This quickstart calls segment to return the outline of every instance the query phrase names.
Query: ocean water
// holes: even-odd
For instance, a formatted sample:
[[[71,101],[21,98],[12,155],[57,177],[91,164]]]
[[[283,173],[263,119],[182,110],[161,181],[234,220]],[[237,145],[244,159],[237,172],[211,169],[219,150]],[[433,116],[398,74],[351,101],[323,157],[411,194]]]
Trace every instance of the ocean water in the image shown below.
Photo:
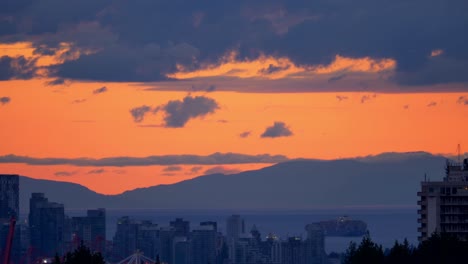
[[[249,231],[254,224],[264,237],[269,233],[274,233],[283,239],[289,236],[301,236],[306,237],[305,226],[314,222],[333,219],[346,215],[353,219],[366,221],[372,241],[379,243],[385,248],[391,247],[397,240],[401,242],[406,238],[413,245],[417,245],[417,207],[400,207],[384,208],[379,207],[375,208],[355,208],[308,210],[239,210],[235,211],[229,210],[202,210],[134,209],[107,209],[107,239],[111,241],[115,232],[117,219],[123,216],[129,216],[136,220],[150,220],[162,226],[169,226],[169,222],[177,218],[183,218],[190,221],[191,227],[196,226],[203,221],[216,221],[218,225],[218,230],[225,234],[227,217],[233,214],[239,214],[244,218],[246,231]],[[348,248],[350,241],[360,242],[363,237],[327,237],[325,241],[325,248],[327,252],[343,252]],[[86,215],[84,210],[67,211],[68,216]]]

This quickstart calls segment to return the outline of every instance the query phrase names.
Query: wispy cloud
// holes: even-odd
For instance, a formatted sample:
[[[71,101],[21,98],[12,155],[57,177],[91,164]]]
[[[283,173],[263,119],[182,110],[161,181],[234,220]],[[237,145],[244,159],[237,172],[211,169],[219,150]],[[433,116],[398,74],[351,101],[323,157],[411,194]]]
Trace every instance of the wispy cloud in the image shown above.
[[[377,97],[377,95],[375,94],[371,95],[363,95],[360,100],[361,104],[363,104]]]
[[[75,175],[79,172],[77,171],[58,171],[54,173],[55,176],[62,177],[67,177]]]
[[[432,101],[425,106],[429,107],[433,107],[437,106],[437,102],[433,101]]]
[[[101,168],[102,169],[94,169],[87,172],[87,174],[101,174],[107,172],[106,170]]]
[[[346,96],[337,95],[336,98],[337,100],[341,102],[341,101],[346,100],[349,98]]]
[[[72,100],[72,104],[78,104],[83,103],[87,101],[87,99],[77,99],[73,101]]]
[[[95,95],[107,92],[108,90],[106,86],[103,86],[103,87],[93,90],[93,94],[95,94]]]
[[[181,165],[185,164],[192,165],[244,164],[253,163],[274,163],[283,162],[288,160],[287,156],[279,155],[262,154],[258,155],[251,155],[235,153],[215,153],[206,156],[196,155],[166,155],[158,156],[136,157],[111,157],[98,159],[88,158],[37,158],[25,156],[10,155],[0,156],[0,163],[21,163],[31,165],[62,165],[85,166],[103,167],[112,166],[118,167],[133,166],[142,166],[163,165],[167,166],[174,165]]]
[[[172,172],[181,171],[183,168],[180,166],[169,166],[165,168],[162,170],[165,172]]]

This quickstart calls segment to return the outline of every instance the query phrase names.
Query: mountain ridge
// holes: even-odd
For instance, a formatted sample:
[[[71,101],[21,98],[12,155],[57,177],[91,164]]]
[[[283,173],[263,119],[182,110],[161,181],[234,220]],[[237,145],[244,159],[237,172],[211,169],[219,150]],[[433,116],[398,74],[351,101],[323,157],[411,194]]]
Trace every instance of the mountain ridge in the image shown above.
[[[436,175],[442,179],[446,157],[425,152],[411,152],[407,153],[384,153],[380,155],[332,160],[296,159],[276,164],[257,170],[246,171],[232,175],[216,174],[204,175],[172,184],[150,186],[127,191],[117,195],[106,195],[97,193],[83,186],[77,184],[34,179],[21,176],[21,203],[22,211],[28,211],[28,201],[31,192],[45,192],[50,201],[63,203],[67,209],[76,208],[155,208],[180,209],[184,208],[203,209],[239,208],[246,209],[261,208],[265,209],[284,208],[298,209],[303,208],[339,206],[407,205],[416,204],[416,193],[425,174],[431,176]]]

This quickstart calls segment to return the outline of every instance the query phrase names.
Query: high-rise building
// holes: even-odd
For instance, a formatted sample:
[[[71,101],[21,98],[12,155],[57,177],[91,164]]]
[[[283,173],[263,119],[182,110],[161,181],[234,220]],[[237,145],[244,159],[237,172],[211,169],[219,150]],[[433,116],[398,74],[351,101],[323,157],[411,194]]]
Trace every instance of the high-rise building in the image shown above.
[[[53,203],[55,202],[49,202],[43,193],[32,193],[30,200],[29,225],[30,225],[30,241],[33,251],[33,258],[38,257],[53,257],[56,253],[63,254],[65,249],[65,217],[63,204]]]
[[[12,217],[18,218],[19,212],[19,175],[12,175],[0,174],[0,220],[5,219],[9,220]]]
[[[173,221],[170,221],[170,226],[174,228],[175,232],[175,236],[184,237],[188,237],[190,230],[190,223],[189,221],[185,221],[181,218],[177,218]]]
[[[118,219],[116,232],[113,239],[113,245],[111,259],[118,262],[138,251],[142,252],[147,257],[154,259],[158,253],[159,239],[159,229],[157,224],[154,224],[150,221],[140,221],[134,220],[127,216],[125,216]]]
[[[97,251],[103,253],[105,248],[106,236],[106,214],[105,209],[102,208],[94,210],[87,210],[87,216],[81,217],[72,217],[71,222],[71,230],[74,243],[75,241],[75,246],[77,246],[82,242],[93,251]]]
[[[417,193],[420,198],[418,202],[420,208],[418,211],[419,216],[418,221],[420,224],[418,231],[421,235],[417,238],[422,241],[428,238],[435,232],[442,232],[452,234],[463,240],[468,240],[468,160],[466,159],[461,163],[452,163],[447,160],[446,169],[446,175],[442,181],[423,181],[421,184],[421,191]]]
[[[245,225],[244,220],[239,216],[241,215],[233,215],[229,217],[228,218],[226,224],[226,234],[227,242],[230,243],[238,239],[240,235],[245,233]]]
[[[327,260],[327,256],[325,250],[325,236],[323,228],[318,224],[308,224],[305,228],[307,232],[307,238],[304,242],[306,263],[311,264],[324,264]]]
[[[18,218],[19,214],[19,175],[12,175],[0,174],[0,256],[3,260],[3,251],[10,226],[10,219],[13,217]],[[17,236],[14,237],[11,260],[17,260],[18,252],[20,252],[20,238],[17,234],[19,233],[15,232]],[[16,230],[19,230],[19,227],[17,226]]]
[[[216,233],[213,226],[208,225],[204,226],[201,226],[194,229],[191,234],[191,256],[192,264],[205,264],[210,263],[214,264],[216,260]]]
[[[138,224],[127,216],[125,216],[118,219],[116,232],[113,239],[113,246],[112,259],[118,261],[122,260],[130,255],[134,254],[137,249]]]
[[[280,263],[287,264],[304,264],[306,263],[306,259],[304,247],[304,244],[301,237],[289,237],[288,240],[284,241],[282,244],[282,262]]]
[[[173,255],[172,259],[174,264],[191,264],[190,240],[189,242],[187,238],[188,237],[175,237],[173,243]]]
[[[159,233],[159,255],[161,262],[172,263],[173,261],[173,256],[174,244],[173,244],[175,237],[175,231],[174,227],[170,226],[171,227],[161,227]]]

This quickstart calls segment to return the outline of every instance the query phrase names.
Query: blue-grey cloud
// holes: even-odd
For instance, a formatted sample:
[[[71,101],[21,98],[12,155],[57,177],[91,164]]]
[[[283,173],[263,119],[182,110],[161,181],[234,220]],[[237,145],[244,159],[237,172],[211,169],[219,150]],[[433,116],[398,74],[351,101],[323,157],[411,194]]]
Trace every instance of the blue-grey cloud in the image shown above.
[[[183,168],[180,166],[169,166],[165,168],[162,170],[165,172],[170,172],[181,171]]]
[[[184,127],[187,122],[191,119],[199,117],[203,117],[207,115],[215,112],[219,107],[218,103],[213,99],[203,96],[197,96],[193,97],[189,95],[182,100],[174,100],[170,101],[166,104],[156,108],[155,112],[163,111],[165,115],[164,119],[164,123],[165,127],[177,128]]]
[[[346,100],[349,98],[347,96],[337,95],[336,98],[337,100],[341,102],[341,101]]]
[[[328,79],[328,81],[329,83],[338,81],[344,79],[346,76],[346,74],[340,74],[342,75],[334,76]]]
[[[191,174],[195,174],[201,171],[203,168],[202,166],[195,166],[191,168],[190,171]]]
[[[4,105],[9,103],[11,102],[11,98],[9,97],[0,97],[0,105]]]
[[[144,106],[136,107],[130,110],[130,114],[132,115],[134,122],[140,123],[141,122],[144,120],[145,115],[151,111],[151,107],[146,105],[142,105]]]
[[[241,172],[241,170],[234,168],[230,168],[223,166],[216,166],[209,169],[205,170],[204,174],[206,175],[213,174],[223,174],[227,175],[232,174],[236,174],[240,172]]]
[[[264,132],[261,135],[262,138],[268,138],[287,137],[292,136],[293,134],[289,127],[283,122],[279,122],[277,121],[271,126],[266,128]]]
[[[289,65],[283,66],[276,66],[272,64],[270,64],[267,68],[261,69],[260,68],[259,73],[264,74],[266,75],[271,74],[282,71],[289,69],[290,67]]]
[[[245,131],[241,133],[240,132],[239,137],[244,138],[246,138],[250,136],[251,135],[251,131]]]
[[[62,165],[85,166],[104,167],[113,166],[117,167],[132,166],[144,166],[161,165],[165,166],[186,164],[191,165],[206,165],[229,164],[267,163],[274,163],[283,162],[288,160],[287,156],[279,155],[262,154],[258,155],[251,155],[235,153],[215,153],[206,156],[196,155],[166,155],[158,156],[136,157],[113,157],[97,159],[89,158],[37,158],[25,156],[9,155],[0,156],[0,163],[21,163],[31,165]]]
[[[460,104],[464,105],[468,105],[468,97],[464,96],[460,96],[457,100],[457,103]]]
[[[24,79],[30,79],[34,77],[37,69],[35,63],[36,65],[36,60],[27,59],[23,56],[13,58],[8,56],[2,56],[0,59],[0,80]]]
[[[87,172],[87,174],[102,174],[108,171],[105,171],[107,170],[100,168],[102,169],[94,169]]]
[[[108,90],[106,86],[104,86],[99,88],[98,88],[94,90],[93,89],[93,94],[99,94],[107,92]]]
[[[62,177],[67,177],[75,175],[79,172],[77,171],[58,171],[54,173],[55,176]]]
[[[365,95],[361,96],[360,102],[362,103],[360,104],[363,104],[377,97],[377,95],[375,94],[371,95]]]
[[[51,86],[61,85],[66,84],[66,79],[62,78],[56,78],[50,81],[46,82],[46,85]]]
[[[87,101],[87,99],[76,99],[72,101],[72,104],[78,104],[83,103]]]

